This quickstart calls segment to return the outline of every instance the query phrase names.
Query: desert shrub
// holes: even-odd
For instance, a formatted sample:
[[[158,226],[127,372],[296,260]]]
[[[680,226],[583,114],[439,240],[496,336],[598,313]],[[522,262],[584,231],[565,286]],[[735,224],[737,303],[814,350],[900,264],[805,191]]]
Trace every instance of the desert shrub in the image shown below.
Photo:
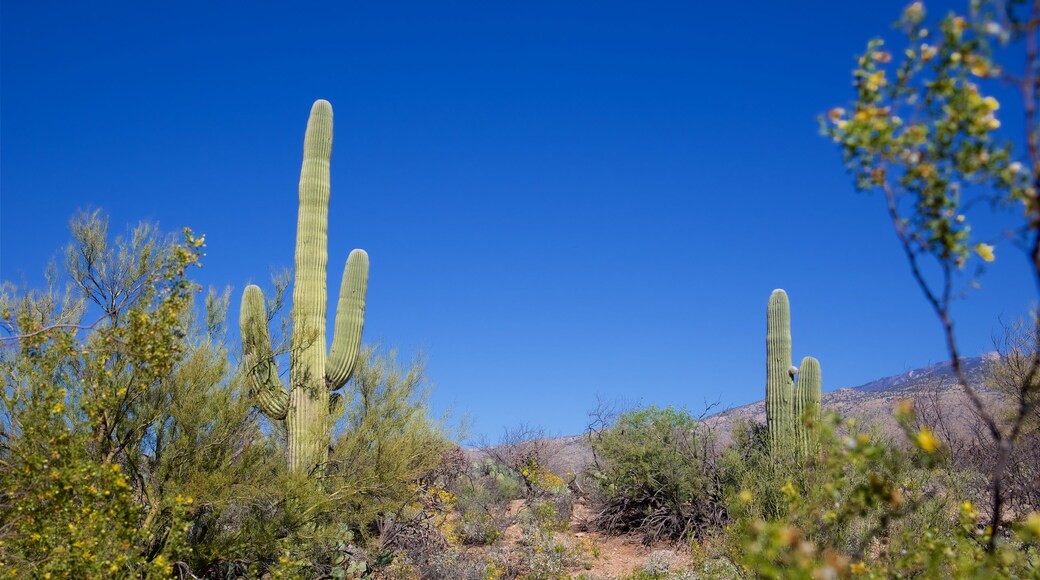
[[[611,533],[639,532],[649,541],[663,538],[684,538],[690,535],[703,536],[712,528],[720,526],[726,519],[722,482],[724,475],[718,469],[719,456],[712,437],[684,410],[651,406],[622,413],[609,427],[590,434],[589,443],[597,457],[590,474],[594,484],[595,524]]]
[[[458,518],[457,534],[462,544],[489,545],[498,540],[513,520],[510,514],[510,503],[525,496],[525,488],[513,472],[490,459],[473,463],[465,474],[455,479],[449,488],[455,493]]]
[[[665,575],[670,571],[675,556],[674,552],[667,550],[656,550],[650,554],[643,566],[642,571],[646,574],[652,576]]]
[[[463,544],[488,545],[493,544],[502,534],[499,525],[491,514],[485,512],[468,511],[460,513],[457,533],[460,540]]]
[[[809,427],[847,445],[866,449],[859,463],[849,460],[846,454],[825,448],[807,456],[775,456],[769,453],[762,426],[743,423],[733,429],[734,444],[727,450],[722,462],[727,478],[727,496],[732,514],[739,515],[733,525],[738,528],[752,521],[770,521],[794,517],[793,510],[803,501],[830,501],[833,506],[845,506],[849,513],[823,512],[813,519],[812,540],[815,544],[844,552],[861,552],[878,533],[879,518],[884,514],[883,505],[866,502],[861,496],[863,490],[882,480],[899,480],[902,487],[926,488],[927,470],[912,470],[905,456],[875,431],[863,429],[855,420],[843,421],[832,415],[824,426],[817,422]],[[743,546],[730,544],[728,555],[733,558],[741,553]]]
[[[187,232],[179,244],[146,224],[110,240],[106,218],[94,212],[74,218],[64,271],[53,270],[48,289],[20,291],[8,285],[0,297],[3,314],[0,361],[5,377],[0,414],[0,490],[0,540],[5,543],[3,565],[23,575],[121,576],[181,574],[228,575],[256,571],[277,558],[279,544],[295,527],[282,486],[281,465],[233,366],[226,343],[227,293],[209,292],[201,309],[195,301],[197,286],[186,276],[201,255],[202,239]]]
[[[545,437],[541,430],[523,426],[507,431],[496,445],[485,443],[480,450],[482,459],[473,462],[465,476],[457,478],[451,489],[456,493],[458,518],[456,533],[461,543],[484,545],[494,543],[516,519],[511,506],[522,499],[525,511],[539,510],[539,517],[545,519],[550,514],[558,529],[567,527],[573,506],[573,495],[562,478],[547,466],[559,451],[559,443]]]
[[[510,475],[525,487],[525,496],[536,497],[561,494],[567,485],[557,472],[562,472],[559,460],[562,444],[559,439],[548,436],[543,429],[522,424],[514,428],[506,429],[497,443],[492,445],[485,440],[480,448],[481,453],[488,461],[485,465],[500,473]]]
[[[909,452],[881,438],[856,431],[833,414],[813,426],[819,430],[820,451],[795,469],[776,464],[757,470],[761,477],[733,480],[745,486],[754,480],[759,487],[776,487],[787,505],[759,502],[748,486],[731,495],[731,511],[734,515],[730,536],[734,543],[729,557],[757,576],[768,578],[809,578],[863,573],[872,577],[964,577],[979,574],[1022,575],[1038,566],[1034,532],[1021,525],[1022,534],[1004,539],[994,555],[986,551],[989,534],[972,503],[958,500],[957,474],[943,468],[944,457],[936,440],[927,429],[908,433],[914,446]],[[909,427],[912,409],[906,404],[898,410],[903,425]]]
[[[554,505],[550,502],[536,499],[517,515],[517,519],[521,532],[521,536],[518,548],[520,556],[521,577],[532,580],[555,580],[570,578],[569,570],[590,568],[593,559],[598,557],[598,549],[591,542],[573,541],[556,533],[567,529],[567,521],[561,518]]]
[[[498,580],[515,576],[509,562],[508,553],[493,550],[485,553],[469,551],[454,546],[443,549],[435,550],[425,549],[403,553],[390,565],[380,571],[380,578],[398,580],[412,580],[419,578],[426,580]]]
[[[86,441],[61,425],[56,429],[32,428],[12,441],[4,460],[7,464],[0,474],[0,489],[4,489],[2,502],[5,514],[1,520],[4,525],[0,571],[13,577],[109,577],[129,574],[160,578],[170,573],[170,553],[177,542],[168,542],[169,548],[151,558],[144,549],[152,540],[140,526],[145,511],[134,496],[130,482],[118,463],[102,464],[85,453]],[[178,535],[183,535],[183,508],[188,507],[186,498],[170,516]],[[18,418],[27,422],[36,420],[33,409],[27,409]],[[11,465],[8,458],[18,458],[18,467]]]
[[[516,471],[492,459],[486,459],[471,466],[471,473],[475,474],[469,481],[476,481],[494,497],[495,501],[506,503],[526,497],[526,486],[521,480]]]
[[[186,230],[184,242],[176,243],[147,224],[138,227],[126,238],[109,239],[107,220],[95,213],[78,216],[71,224],[74,242],[67,248],[65,270],[49,272],[47,290],[20,290],[5,284],[0,295],[0,372],[5,376],[0,398],[0,540],[3,544],[3,572],[19,576],[164,575],[187,549],[184,544],[191,508],[189,487],[220,452],[240,449],[210,437],[212,414],[196,418],[204,424],[185,425],[169,406],[172,390],[194,399],[201,395],[187,383],[213,387],[210,361],[196,362],[192,354],[208,347],[192,329],[193,299],[196,289],[185,273],[198,262],[202,241]],[[167,450],[201,444],[217,446],[198,469],[193,463],[176,469],[179,453]],[[218,382],[227,377],[217,367]]]

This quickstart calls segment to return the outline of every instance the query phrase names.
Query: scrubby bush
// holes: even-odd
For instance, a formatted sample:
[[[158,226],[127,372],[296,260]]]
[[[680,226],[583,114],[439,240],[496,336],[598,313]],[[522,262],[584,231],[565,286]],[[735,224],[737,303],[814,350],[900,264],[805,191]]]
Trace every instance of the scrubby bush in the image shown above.
[[[561,536],[557,533],[567,529],[568,522],[562,518],[552,503],[542,500],[536,500],[516,517],[521,530],[519,549],[521,561],[521,577],[531,580],[558,580],[570,578],[569,570],[591,568],[592,560],[598,557],[598,552],[593,545]]]
[[[175,243],[147,225],[136,228],[128,238],[108,239],[106,221],[97,214],[83,214],[71,223],[75,242],[68,247],[65,272],[51,271],[46,291],[20,291],[7,284],[0,293],[0,368],[4,378],[0,403],[0,541],[3,545],[0,572],[16,576],[86,576],[123,575],[163,576],[173,563],[189,553],[183,542],[189,489],[204,476],[204,468],[228,463],[216,450],[179,470],[173,468],[182,459],[188,440],[229,451],[241,448],[222,440],[206,425],[188,419],[169,408],[170,399],[198,400],[208,386],[212,361],[195,359],[196,352],[210,348],[197,342],[190,323],[195,287],[185,274],[198,260],[202,241],[187,232],[183,243]]]
[[[727,520],[723,484],[724,475],[719,469],[719,456],[713,436],[684,410],[651,406],[622,413],[609,427],[590,434],[589,442],[596,459],[589,475],[594,483],[595,524],[609,533],[639,532],[649,541],[665,538],[683,539],[691,535],[705,536],[710,529],[719,527]]]
[[[958,473],[945,469],[939,445],[927,429],[909,433],[915,447],[908,451],[872,434],[854,431],[853,426],[833,414],[812,426],[819,431],[820,452],[797,466],[763,465],[755,478],[733,478],[740,487],[731,495],[730,558],[762,578],[809,578],[856,574],[878,577],[970,577],[981,573],[1003,576],[1035,574],[1040,561],[1034,533],[1023,527],[1021,534],[1001,540],[997,553],[986,552],[989,535],[972,503],[959,497]],[[783,500],[762,502],[756,496],[762,488],[778,490]],[[897,410],[903,424],[909,427],[913,409],[905,404]]]
[[[488,458],[487,460],[473,463],[467,473],[457,478],[451,488],[457,498],[456,507],[459,520],[458,527],[458,537],[462,544],[489,545],[497,541],[512,522],[510,511],[510,503],[524,497],[524,487],[512,473]]]

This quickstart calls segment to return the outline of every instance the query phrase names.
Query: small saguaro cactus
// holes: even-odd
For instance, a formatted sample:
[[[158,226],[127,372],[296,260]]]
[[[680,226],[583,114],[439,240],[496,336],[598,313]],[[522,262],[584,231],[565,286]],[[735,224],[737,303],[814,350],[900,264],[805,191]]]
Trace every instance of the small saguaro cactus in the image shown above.
[[[793,433],[793,397],[794,377],[791,360],[792,356],[789,301],[784,289],[775,289],[769,298],[767,310],[767,373],[766,396],[767,429],[770,453],[774,455],[789,448]]]
[[[345,267],[336,315],[332,347],[327,357],[325,349],[327,290],[328,211],[330,192],[330,163],[332,139],[332,107],[326,100],[317,100],[312,107],[305,134],[303,162],[299,186],[299,202],[292,312],[293,329],[290,344],[290,366],[288,392],[282,385],[273,356],[264,297],[259,287],[250,284],[243,293],[240,318],[244,360],[258,408],[272,420],[284,420],[287,434],[287,462],[291,471],[309,473],[323,465],[327,459],[331,428],[343,405],[341,394],[330,394],[349,381],[358,360],[363,326],[368,273],[368,256],[363,250],[355,249],[350,253]]]
[[[802,359],[797,375],[797,381],[794,398],[795,440],[802,454],[807,455],[812,448],[814,439],[812,430],[807,427],[805,420],[810,412],[814,417],[819,415],[822,396],[822,389],[820,365],[817,359],[807,356]]]

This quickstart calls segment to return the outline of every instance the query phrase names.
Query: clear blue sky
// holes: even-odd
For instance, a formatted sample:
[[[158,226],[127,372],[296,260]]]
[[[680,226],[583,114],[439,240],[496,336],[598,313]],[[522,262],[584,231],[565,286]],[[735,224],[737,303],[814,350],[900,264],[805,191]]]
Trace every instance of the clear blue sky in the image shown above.
[[[325,5],[297,2],[67,2],[7,0],[2,4],[0,279],[39,281],[46,261],[67,241],[66,221],[81,207],[108,210],[117,229],[146,218],[172,231],[188,225],[207,237],[202,284],[234,287],[233,317],[246,282],[268,283],[270,269],[292,265],[302,136],[309,107],[315,98],[329,99],[336,110],[330,217],[330,295],[338,293],[339,270],[351,247],[366,248],[372,261],[365,339],[428,354],[435,406],[471,415],[474,433],[495,434],[522,421],[559,433],[580,433],[596,397],[700,408],[705,399],[738,406],[761,398],[764,391],[765,305],[771,289],[785,287],[792,300],[794,357],[819,357],[827,391],[945,359],[940,330],[910,277],[879,198],[855,194],[834,145],[818,135],[817,114],[852,98],[850,68],[869,37],[889,32],[903,2],[709,3],[665,2],[331,2]],[[965,353],[986,352],[999,316],[1018,317],[1037,296],[1020,253],[1002,241],[981,289],[956,308]]]

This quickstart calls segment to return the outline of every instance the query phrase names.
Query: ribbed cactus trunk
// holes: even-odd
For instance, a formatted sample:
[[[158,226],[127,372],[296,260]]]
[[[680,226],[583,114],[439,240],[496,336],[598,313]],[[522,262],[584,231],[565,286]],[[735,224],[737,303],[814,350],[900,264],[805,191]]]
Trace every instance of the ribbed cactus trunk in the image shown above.
[[[767,373],[766,396],[767,429],[770,452],[775,456],[788,451],[793,435],[793,383],[789,301],[785,291],[778,289],[773,291],[768,301],[767,314]]]
[[[808,356],[803,358],[799,367],[794,398],[795,425],[796,441],[803,455],[808,455],[815,444],[814,429],[809,429],[805,423],[805,418],[815,418],[819,417],[822,394],[822,388],[820,364],[817,359]]]
[[[285,391],[279,380],[269,337],[263,294],[257,286],[248,286],[243,295],[241,319],[244,355],[259,408],[272,419],[286,421],[288,464],[291,471],[310,473],[326,463],[335,407],[341,396],[329,394],[344,385],[353,372],[359,353],[363,324],[368,271],[368,256],[362,249],[352,251],[346,264],[337,311],[332,349],[327,360],[325,348],[327,285],[328,212],[330,192],[330,163],[332,139],[332,109],[328,101],[320,100],[313,104],[305,135],[303,164],[299,186],[299,205],[292,312],[293,330],[290,342],[289,392]]]
[[[299,204],[295,258],[295,276],[293,292],[290,379],[291,388],[289,412],[286,419],[288,432],[293,435],[288,439],[288,461],[291,469],[298,470],[322,463],[328,444],[328,418],[329,394],[324,382],[327,285],[328,209],[330,193],[330,164],[332,140],[332,110],[327,102],[320,101],[313,106],[305,135],[303,162],[299,185]]]

